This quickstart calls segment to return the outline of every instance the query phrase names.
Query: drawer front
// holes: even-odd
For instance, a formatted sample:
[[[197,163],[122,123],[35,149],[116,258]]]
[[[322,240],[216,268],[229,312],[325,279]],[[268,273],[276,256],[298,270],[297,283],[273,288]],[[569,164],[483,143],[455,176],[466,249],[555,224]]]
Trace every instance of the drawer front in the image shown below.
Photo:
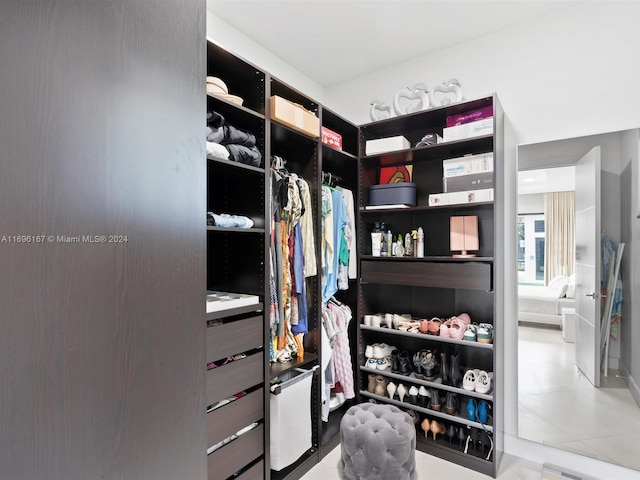
[[[230,322],[223,324],[210,327],[207,328],[207,362],[213,362],[227,357],[231,355],[251,350],[252,349],[263,346],[264,342],[263,327],[263,316],[256,316],[249,318]]]
[[[217,401],[221,400],[234,394],[264,382],[264,357],[262,351],[246,358],[231,362],[227,364],[207,371],[207,405],[210,405]]]
[[[371,261],[363,260],[361,264],[361,273],[362,281],[366,283],[428,287],[492,291],[492,265],[488,263],[471,262],[455,263],[388,261]]]
[[[257,427],[208,455],[208,480],[219,480],[228,478],[240,469],[260,456],[264,453],[264,429],[263,425],[258,425]]]
[[[237,480],[264,480],[265,476],[264,475],[264,461],[261,460],[253,466],[247,470],[237,477]]]
[[[264,414],[264,390],[261,388],[253,392],[207,414],[207,428],[208,446],[212,446],[216,444],[250,424],[263,418]]]

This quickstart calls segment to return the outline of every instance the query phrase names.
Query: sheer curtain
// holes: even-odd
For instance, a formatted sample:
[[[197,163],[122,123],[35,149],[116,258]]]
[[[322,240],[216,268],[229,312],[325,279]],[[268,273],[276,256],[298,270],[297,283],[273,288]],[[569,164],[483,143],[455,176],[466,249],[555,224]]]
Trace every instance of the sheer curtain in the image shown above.
[[[564,192],[552,192],[544,194],[545,234],[545,260],[544,264],[545,274],[545,286],[552,279],[558,275],[571,275],[574,271],[575,229],[575,198],[573,190]]]

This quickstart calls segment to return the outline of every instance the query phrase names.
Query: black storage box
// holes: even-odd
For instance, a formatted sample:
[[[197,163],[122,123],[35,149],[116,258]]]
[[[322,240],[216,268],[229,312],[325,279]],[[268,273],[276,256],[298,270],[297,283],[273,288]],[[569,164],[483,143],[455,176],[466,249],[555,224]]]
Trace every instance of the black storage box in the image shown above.
[[[403,205],[416,206],[416,184],[412,182],[403,182],[401,183],[374,185],[370,187],[370,199],[369,203],[371,206],[384,205]]]

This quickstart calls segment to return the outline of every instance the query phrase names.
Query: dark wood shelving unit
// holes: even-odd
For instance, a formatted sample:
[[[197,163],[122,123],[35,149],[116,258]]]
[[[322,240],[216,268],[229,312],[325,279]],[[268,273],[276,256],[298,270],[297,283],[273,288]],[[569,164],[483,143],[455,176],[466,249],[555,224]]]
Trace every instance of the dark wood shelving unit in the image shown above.
[[[383,342],[409,354],[425,349],[431,350],[439,360],[443,353],[447,358],[455,354],[460,364],[461,379],[467,369],[478,369],[493,372],[500,357],[495,345],[364,325],[364,315],[381,312],[408,313],[414,318],[448,318],[464,312],[469,314],[472,322],[499,325],[494,292],[496,288],[496,262],[501,258],[495,248],[496,202],[429,207],[429,195],[443,192],[443,160],[470,155],[493,153],[493,192],[501,187],[496,182],[496,172],[502,167],[503,115],[497,96],[493,95],[474,100],[461,102],[366,124],[360,126],[359,191],[359,223],[360,281],[358,287],[359,322],[358,327],[360,396],[414,411],[422,418],[434,418],[455,429],[465,428],[478,435],[486,430],[493,436],[494,444],[501,445],[502,408],[495,393],[502,379],[493,377],[491,390],[486,395],[443,383],[441,376],[432,381],[366,367],[365,347],[374,343]],[[449,392],[462,399],[486,402],[491,413],[486,426],[459,413],[451,415],[408,403],[366,391],[368,375],[380,375],[396,382],[437,389],[441,394]],[[380,183],[380,168],[412,165],[412,181],[416,186],[416,206],[368,209],[370,188]],[[423,147],[414,147],[426,133],[436,133],[441,136],[447,124],[447,117],[485,107],[493,107],[493,134],[473,138],[445,142]],[[385,224],[391,231],[394,239],[421,226],[424,231],[424,258],[408,257],[372,257],[370,234],[376,222]],[[500,452],[492,451],[488,461],[475,451],[465,452],[461,445],[450,445],[445,436],[425,439],[422,430],[417,426],[418,449],[494,477]],[[475,258],[453,258],[449,243],[450,218],[457,215],[474,215],[478,217],[480,248]],[[364,155],[367,140],[396,136],[403,135],[413,148],[374,155]],[[494,339],[501,333],[494,330]]]
[[[207,241],[207,290],[257,295],[260,303],[207,313],[207,362],[217,362],[218,367],[206,370],[207,406],[232,396],[245,395],[219,408],[207,412],[208,449],[257,422],[255,427],[208,454],[208,476],[210,480],[228,477],[237,473],[239,479],[266,478],[268,471],[268,383],[269,379],[265,348],[267,341],[265,302],[268,297],[268,272],[265,263],[269,243],[269,233],[265,227],[268,209],[268,171],[264,166],[268,150],[266,112],[266,72],[211,42],[207,42],[207,75],[222,78],[231,93],[243,98],[243,106],[211,94],[207,94],[207,112],[214,111],[223,116],[227,124],[252,133],[263,158],[260,166],[247,165],[230,160],[207,158],[207,211],[245,216],[255,221],[252,228],[208,226],[203,218]]]

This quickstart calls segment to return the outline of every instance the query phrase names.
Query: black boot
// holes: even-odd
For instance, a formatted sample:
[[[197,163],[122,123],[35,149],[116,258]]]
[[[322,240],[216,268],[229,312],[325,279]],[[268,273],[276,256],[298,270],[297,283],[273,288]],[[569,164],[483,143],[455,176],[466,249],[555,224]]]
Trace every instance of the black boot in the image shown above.
[[[458,387],[460,386],[462,379],[462,375],[460,371],[459,354],[458,352],[450,356],[450,376],[449,381],[451,386]]]
[[[441,355],[441,364],[440,366],[442,374],[442,384],[445,385],[450,385],[449,374],[450,376],[448,357],[446,352],[442,352]]]

